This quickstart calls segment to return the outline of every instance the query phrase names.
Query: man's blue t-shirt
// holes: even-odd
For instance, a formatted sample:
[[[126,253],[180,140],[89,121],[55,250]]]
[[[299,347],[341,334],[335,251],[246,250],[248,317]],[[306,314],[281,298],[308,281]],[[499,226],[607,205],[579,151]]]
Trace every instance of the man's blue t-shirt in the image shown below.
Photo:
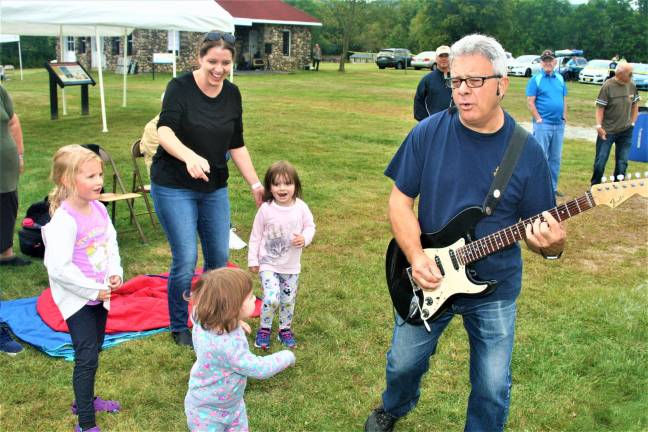
[[[385,175],[393,179],[397,188],[411,198],[419,197],[418,218],[422,232],[431,233],[439,231],[455,216],[467,207],[477,206],[481,207],[492,183],[494,172],[501,162],[515,125],[514,120],[506,113],[504,127],[492,134],[484,134],[473,131],[461,124],[458,113],[451,114],[446,110],[424,120],[411,131],[395,155],[385,171]],[[548,166],[541,148],[533,136],[529,135],[512,176],[493,215],[482,218],[475,227],[475,235],[478,239],[556,206]],[[520,247],[516,244],[472,264],[480,280],[498,280],[497,289],[486,297],[476,299],[460,298],[454,302],[459,304],[506,299],[514,300],[520,292],[522,265]]]
[[[551,124],[563,124],[564,98],[568,94],[567,87],[562,76],[554,71],[551,75],[547,75],[543,69],[537,74],[531,77],[526,88],[526,97],[536,97],[535,102],[536,108],[544,123]]]

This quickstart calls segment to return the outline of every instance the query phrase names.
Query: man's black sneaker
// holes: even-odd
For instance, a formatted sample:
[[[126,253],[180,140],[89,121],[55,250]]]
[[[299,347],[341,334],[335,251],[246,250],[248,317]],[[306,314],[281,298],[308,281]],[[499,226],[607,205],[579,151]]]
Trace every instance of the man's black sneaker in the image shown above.
[[[367,419],[364,426],[364,432],[392,432],[395,424],[398,418],[391,415],[385,411],[382,406],[373,410]]]

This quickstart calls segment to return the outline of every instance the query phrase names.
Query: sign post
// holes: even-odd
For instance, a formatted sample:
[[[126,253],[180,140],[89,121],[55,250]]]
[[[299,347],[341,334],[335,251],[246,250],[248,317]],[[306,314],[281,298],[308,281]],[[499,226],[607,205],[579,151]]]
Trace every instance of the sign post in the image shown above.
[[[175,55],[172,53],[153,53],[152,72],[153,81],[155,78],[155,64],[165,64],[174,65],[175,61]]]
[[[58,117],[58,105],[57,86],[63,88],[76,85],[81,86],[81,111],[82,115],[89,115],[89,107],[88,84],[94,85],[97,84],[84,67],[79,62],[60,62],[58,63],[45,63],[45,67],[49,73],[50,103],[50,107],[51,119],[55,121]]]

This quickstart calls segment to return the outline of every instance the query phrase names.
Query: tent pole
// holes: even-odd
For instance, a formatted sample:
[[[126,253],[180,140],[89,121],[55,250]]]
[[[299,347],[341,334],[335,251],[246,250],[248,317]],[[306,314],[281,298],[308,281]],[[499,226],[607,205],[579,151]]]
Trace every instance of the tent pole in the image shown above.
[[[20,38],[18,41],[18,50],[19,58],[20,72],[21,82],[23,79],[23,69],[22,58],[21,49]]]
[[[105,104],[104,85],[103,81],[102,66],[102,50],[101,43],[99,35],[98,29],[95,25],[95,34],[97,50],[98,58],[98,72],[100,88],[101,111],[102,117],[102,132],[108,132],[107,126]]]
[[[59,26],[60,32],[59,31],[60,45],[60,62],[64,62],[64,49],[63,32],[62,25]],[[63,86],[61,90],[62,98],[63,115],[67,115],[67,109],[65,93],[65,89]]]
[[[175,79],[176,75],[176,48],[175,50],[176,44],[176,30],[172,31],[173,39],[172,47],[173,53],[173,76]]]
[[[123,98],[122,107],[127,107],[127,74],[128,70],[127,59],[127,30],[125,26],[124,31],[123,57]]]

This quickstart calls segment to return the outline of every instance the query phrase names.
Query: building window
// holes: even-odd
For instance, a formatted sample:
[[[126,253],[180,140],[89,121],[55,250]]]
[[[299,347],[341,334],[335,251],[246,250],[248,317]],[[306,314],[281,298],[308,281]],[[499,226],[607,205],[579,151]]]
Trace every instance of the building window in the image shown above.
[[[180,32],[178,31],[168,31],[168,51],[171,52],[175,51],[177,55],[178,54],[180,50]]]
[[[74,52],[75,50],[75,38],[71,36],[67,36],[69,37],[66,37],[66,50]]]
[[[118,55],[119,54],[120,42],[120,38],[118,37],[113,37],[112,40],[112,52],[114,55]]]
[[[290,30],[283,30],[283,56],[285,56],[289,57],[291,54],[291,34]]]
[[[133,49],[133,33],[132,33],[127,36],[127,55],[132,55],[134,50]]]
[[[86,38],[84,37],[80,37],[78,40],[78,45],[79,53],[82,54],[86,53]]]

